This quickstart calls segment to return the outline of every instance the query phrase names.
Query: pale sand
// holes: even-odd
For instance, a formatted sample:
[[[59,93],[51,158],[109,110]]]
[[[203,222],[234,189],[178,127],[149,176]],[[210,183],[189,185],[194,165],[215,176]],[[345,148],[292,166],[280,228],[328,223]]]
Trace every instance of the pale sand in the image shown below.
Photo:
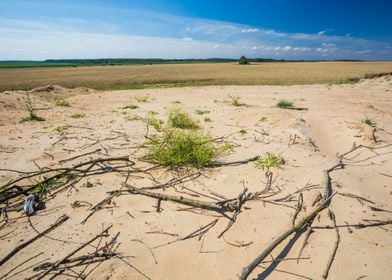
[[[127,117],[135,115],[145,117],[150,110],[158,112],[157,118],[166,120],[167,112],[175,102],[203,124],[205,130],[217,137],[231,135],[226,139],[238,145],[232,154],[222,157],[221,161],[241,160],[269,152],[282,154],[286,162],[282,169],[272,169],[273,173],[278,176],[273,185],[283,191],[270,199],[281,198],[303,187],[307,182],[321,184],[323,170],[336,164],[336,154],[351,150],[353,143],[379,147],[392,144],[392,79],[387,77],[373,80],[366,80],[354,85],[270,86],[224,86],[105,92],[59,91],[57,95],[67,97],[72,107],[53,107],[53,94],[31,94],[33,103],[38,107],[50,108],[37,113],[47,121],[18,123],[26,113],[17,98],[22,99],[23,93],[1,93],[0,152],[0,167],[25,171],[38,169],[33,161],[40,166],[58,166],[58,161],[103,147],[113,156],[129,155],[134,161],[146,152],[135,147],[145,140],[145,124],[141,121],[128,121]],[[37,253],[44,252],[41,256],[25,264],[16,271],[48,258],[52,261],[58,260],[101,231],[103,226],[113,225],[110,235],[120,232],[118,252],[123,253],[129,263],[152,279],[237,279],[243,267],[247,265],[278,235],[289,227],[294,210],[287,207],[254,201],[246,203],[235,224],[225,235],[225,239],[216,237],[226,227],[228,220],[223,218],[199,240],[195,238],[179,242],[153,250],[157,264],[146,246],[133,240],[142,240],[151,247],[177,239],[172,236],[160,234],[145,234],[152,231],[162,231],[184,236],[213,221],[216,213],[197,210],[193,213],[186,211],[175,211],[184,206],[169,202],[162,202],[162,213],[155,212],[156,201],[150,198],[134,195],[116,197],[112,205],[96,213],[83,225],[79,224],[89,213],[86,207],[73,208],[69,205],[76,200],[89,202],[95,204],[105,198],[107,191],[119,189],[124,178],[112,173],[88,178],[93,183],[102,182],[91,188],[82,187],[85,179],[73,189],[63,192],[47,202],[45,211],[29,217],[37,231],[43,231],[62,214],[67,213],[71,218],[59,228],[25,248],[0,268],[0,275]],[[341,242],[330,271],[329,279],[357,279],[364,275],[368,279],[388,279],[392,273],[392,227],[387,225],[383,228],[375,227],[360,229],[340,227]],[[375,201],[373,206],[392,211],[392,178],[385,175],[392,175],[392,146],[377,150],[378,156],[365,149],[350,156],[359,155],[345,169],[332,172],[333,189],[341,193],[350,193]],[[299,264],[289,260],[274,264],[264,263],[269,269],[257,268],[251,276],[261,279],[320,279],[335,242],[335,230],[315,229],[308,241]],[[202,171],[204,175],[184,186],[208,195],[212,191],[230,198],[235,197],[243,190],[243,182],[250,192],[263,190],[265,178],[262,171],[250,163],[245,165],[224,167]],[[363,219],[382,220],[391,219],[391,212],[375,212],[355,199],[339,195],[334,195],[330,208],[335,212],[338,225],[363,223]],[[36,234],[25,216],[13,224],[0,229],[0,237],[15,229],[11,234],[0,239],[0,258],[16,246]],[[89,275],[89,279],[146,279],[119,259],[114,258],[103,263]],[[281,110],[273,106],[280,99],[290,99],[299,107],[307,107],[308,111]],[[303,233],[295,243],[291,242],[281,257],[296,258],[304,239]],[[360,122],[366,115],[376,120],[378,144],[373,143],[368,128]],[[222,103],[229,95],[238,96],[248,107],[235,107]],[[147,178],[131,177],[129,182],[137,187],[151,186],[155,183]],[[313,226],[332,225],[325,209],[314,222]],[[303,193],[307,210],[320,189],[313,189]],[[16,173],[0,172],[0,184],[15,178]],[[170,173],[154,172],[161,183],[171,179]],[[152,100],[147,103],[137,103],[134,97],[149,95]],[[62,125],[73,125],[62,134],[54,132],[53,128]],[[290,238],[271,253],[277,259]],[[141,108],[133,110],[118,109],[128,103],[138,104]],[[29,269],[11,279],[21,279],[34,275]],[[239,247],[229,245],[225,240],[229,243],[252,242],[249,246]],[[298,135],[296,144],[288,146],[289,136]],[[85,118],[73,119],[68,116],[76,113],[85,113]],[[195,114],[196,109],[212,111],[202,116]],[[247,135],[233,134],[241,129],[247,130]],[[10,218],[19,217],[22,213],[10,213]],[[91,246],[77,254],[92,252]],[[204,116],[211,117],[212,123],[204,122]],[[267,117],[267,122],[257,122],[262,117]],[[296,200],[287,204],[295,207]],[[319,149],[309,143],[310,138]],[[128,141],[119,132],[127,134]],[[169,189],[167,193],[177,194]]]

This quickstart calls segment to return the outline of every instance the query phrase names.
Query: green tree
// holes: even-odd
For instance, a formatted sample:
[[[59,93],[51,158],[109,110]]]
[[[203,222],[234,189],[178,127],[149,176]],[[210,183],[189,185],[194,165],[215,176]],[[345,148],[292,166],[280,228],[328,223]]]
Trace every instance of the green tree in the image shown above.
[[[241,56],[239,60],[239,63],[240,65],[244,65],[249,64],[248,60],[245,56]]]

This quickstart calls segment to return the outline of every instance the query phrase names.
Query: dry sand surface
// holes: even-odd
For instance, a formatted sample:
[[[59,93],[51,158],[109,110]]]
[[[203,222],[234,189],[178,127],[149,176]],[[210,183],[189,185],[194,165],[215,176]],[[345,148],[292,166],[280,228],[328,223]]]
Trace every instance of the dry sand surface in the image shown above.
[[[201,122],[204,130],[235,144],[234,152],[219,158],[223,162],[242,160],[268,153],[281,154],[285,161],[282,169],[272,169],[274,177],[272,188],[263,200],[247,201],[233,226],[221,238],[217,238],[230,221],[217,212],[197,209],[171,202],[162,201],[160,214],[156,210],[157,200],[139,195],[123,195],[115,197],[99,211],[92,215],[84,225],[80,223],[92,211],[83,202],[79,208],[70,206],[76,201],[84,201],[94,205],[106,198],[108,191],[120,189],[127,175],[112,172],[88,177],[53,197],[47,196],[46,208],[27,218],[22,212],[8,212],[9,222],[0,224],[0,259],[18,245],[46,229],[65,213],[71,218],[60,226],[20,251],[0,267],[0,276],[24,263],[6,276],[11,279],[28,278],[41,271],[33,271],[32,266],[42,261],[54,262],[61,259],[110,225],[109,237],[103,239],[99,248],[119,233],[115,247],[122,257],[113,257],[103,262],[66,270],[60,278],[69,279],[81,272],[94,279],[237,279],[243,269],[280,234],[290,227],[301,188],[305,209],[299,214],[299,218],[306,216],[316,196],[321,190],[323,171],[337,163],[337,155],[349,151],[355,145],[366,145],[377,149],[359,149],[344,158],[345,168],[331,172],[333,190],[338,193],[332,198],[330,208],[335,214],[340,236],[340,242],[328,279],[390,279],[392,272],[392,229],[390,225],[360,228],[345,225],[391,220],[392,201],[392,77],[385,77],[371,80],[364,80],[354,85],[264,86],[215,86],[207,87],[101,92],[84,89],[66,90],[62,88],[41,89],[30,94],[33,106],[43,109],[36,112],[45,118],[44,122],[18,122],[28,114],[23,108],[24,92],[6,92],[0,94],[0,168],[24,171],[33,171],[45,167],[66,167],[95,158],[126,156],[135,161],[138,168],[145,168],[151,165],[137,160],[147,152],[138,145],[145,141],[146,125],[144,121],[132,119],[135,115],[145,118],[150,111],[157,112],[156,118],[166,121],[168,109],[178,105]],[[333,225],[327,210],[323,210],[313,223],[314,232],[310,235],[298,264],[296,260],[306,234],[291,236],[274,250],[271,255],[251,274],[251,278],[266,279],[321,279],[336,240],[336,230],[322,228]],[[215,202],[217,193],[226,198],[236,198],[245,186],[251,192],[263,191],[266,179],[264,173],[252,163],[201,170],[202,176],[174,186],[153,191]],[[139,188],[158,185],[195,170],[172,171],[161,168],[148,174],[140,173],[129,176],[127,183]],[[279,99],[292,100],[297,107],[305,107],[309,110],[283,110],[274,106]],[[167,244],[181,238],[214,221],[218,222],[203,235]],[[25,174],[0,171],[0,185]],[[248,106],[236,107],[225,103],[229,95],[240,97]],[[366,116],[373,118],[377,125],[374,139],[371,128],[360,121]],[[54,106],[53,100],[61,96],[70,101],[71,107]],[[97,240],[73,256],[74,257],[94,252]],[[98,149],[102,151],[60,163],[64,160]],[[134,110],[121,108],[130,102],[140,107]],[[135,98],[149,95],[149,101],[138,103]],[[76,113],[84,113],[85,117],[76,119],[69,117]],[[203,115],[195,114],[196,109],[211,111]],[[59,132],[53,130],[60,126],[67,126],[66,130]],[[297,137],[294,143],[289,144],[289,137]],[[286,260],[271,263],[272,258]],[[213,122],[204,122],[206,115]],[[313,186],[304,190],[307,184]]]

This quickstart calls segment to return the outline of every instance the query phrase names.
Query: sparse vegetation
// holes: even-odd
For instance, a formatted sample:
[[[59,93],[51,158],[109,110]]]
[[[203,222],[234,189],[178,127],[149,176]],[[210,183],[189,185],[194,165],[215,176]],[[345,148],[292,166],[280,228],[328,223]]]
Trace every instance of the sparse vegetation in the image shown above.
[[[37,115],[33,112],[29,112],[29,116],[27,117],[25,117],[21,118],[20,123],[32,121],[45,121],[45,118],[41,117]]]
[[[247,134],[247,130],[243,129],[242,129],[238,132],[242,135],[243,135]]]
[[[85,114],[81,113],[77,113],[73,114],[69,117],[76,119],[84,118],[85,116]]]
[[[127,118],[129,121],[143,121],[143,118],[137,115],[134,115]]]
[[[376,122],[371,118],[367,116],[365,117],[360,121],[363,123],[371,127],[376,127]]]
[[[218,156],[223,154],[232,150],[232,146],[228,144],[218,146],[213,141],[211,136],[204,134],[200,131],[190,130],[166,130],[161,137],[155,139],[147,143],[149,150],[147,157],[151,161],[164,166],[181,166],[188,165],[200,168],[205,167],[214,161]]]
[[[68,107],[70,106],[70,102],[67,100],[63,98],[57,98],[59,99],[55,99],[55,105],[57,106]]]
[[[278,101],[276,105],[277,107],[282,109],[291,108],[294,106],[293,102],[288,100],[281,100],[279,101]]]
[[[197,129],[200,127],[198,122],[190,117],[188,113],[185,112],[178,108],[173,108],[170,112],[168,118],[168,123],[171,127],[183,129]]]
[[[139,106],[135,104],[128,104],[126,105],[125,105],[121,108],[124,109],[131,109],[131,110],[139,108]]]
[[[153,126],[155,130],[160,131],[162,130],[162,127],[164,123],[163,121],[156,118],[155,119],[155,114],[153,114],[149,113],[147,121],[148,121],[148,125],[149,125]]]
[[[39,116],[35,113],[35,109],[32,104],[29,93],[28,95],[27,93],[27,99],[24,105],[25,109],[28,111],[29,115],[30,116],[21,118],[20,123],[32,121],[45,121],[45,118]]]
[[[67,130],[68,130],[69,127],[67,126],[58,126],[54,128],[53,131],[56,132],[61,133]]]
[[[143,95],[138,96],[135,96],[135,98],[137,101],[137,102],[141,103],[145,103],[149,101],[150,98],[149,95]]]
[[[279,155],[274,154],[270,153],[268,153],[263,157],[262,157],[255,161],[256,168],[257,167],[263,169],[261,170],[265,170],[269,171],[271,167],[280,168],[284,163],[284,162],[283,158]]]
[[[267,117],[263,116],[265,117],[261,117],[259,120],[259,122],[267,122],[268,118],[267,120]]]
[[[210,111],[208,110],[202,110],[198,109],[194,111],[196,112],[195,113],[199,115],[202,115],[210,113]]]
[[[229,95],[229,100],[227,101],[230,105],[239,107],[240,106],[246,106],[246,104],[240,101],[241,98],[237,96],[233,96]]]
[[[212,119],[209,117],[205,117],[204,120],[206,122],[212,122]]]

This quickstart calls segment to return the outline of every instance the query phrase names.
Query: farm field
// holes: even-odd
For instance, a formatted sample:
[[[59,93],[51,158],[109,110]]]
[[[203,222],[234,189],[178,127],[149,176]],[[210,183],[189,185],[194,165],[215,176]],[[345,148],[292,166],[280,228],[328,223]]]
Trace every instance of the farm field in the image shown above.
[[[0,69],[1,90],[29,88],[51,84],[91,87],[95,89],[50,86],[28,91],[8,91],[0,93],[0,206],[3,210],[0,222],[0,275],[7,279],[48,278],[128,279],[321,279],[328,273],[328,279],[388,279],[392,273],[391,213],[392,209],[392,75],[363,80],[353,84],[335,84],[338,80],[373,73],[391,71],[392,63],[267,63],[242,67],[234,64],[129,66],[37,69]],[[96,89],[126,87],[133,84],[180,83],[193,84],[253,84],[134,90],[102,91]],[[293,231],[244,276],[240,277],[253,261],[288,229]],[[44,205],[38,204],[33,215],[27,216],[21,207],[28,192],[36,194]],[[188,140],[172,153],[160,153],[173,144],[177,132],[179,143],[186,134],[199,141],[194,145]],[[179,156],[190,148],[198,150],[189,164],[167,164],[186,160]],[[28,242],[26,246],[15,252],[16,248]]]
[[[130,89],[162,87],[216,85],[283,85],[306,84],[325,84],[348,83],[351,78],[361,78],[368,74],[392,72],[392,62],[290,62],[280,63],[274,62],[272,63],[253,63],[249,65],[239,65],[235,63],[172,64],[166,65],[105,66],[28,68],[0,69],[0,91],[11,90],[28,90],[38,87],[53,84],[70,88],[85,87],[101,90]]]

